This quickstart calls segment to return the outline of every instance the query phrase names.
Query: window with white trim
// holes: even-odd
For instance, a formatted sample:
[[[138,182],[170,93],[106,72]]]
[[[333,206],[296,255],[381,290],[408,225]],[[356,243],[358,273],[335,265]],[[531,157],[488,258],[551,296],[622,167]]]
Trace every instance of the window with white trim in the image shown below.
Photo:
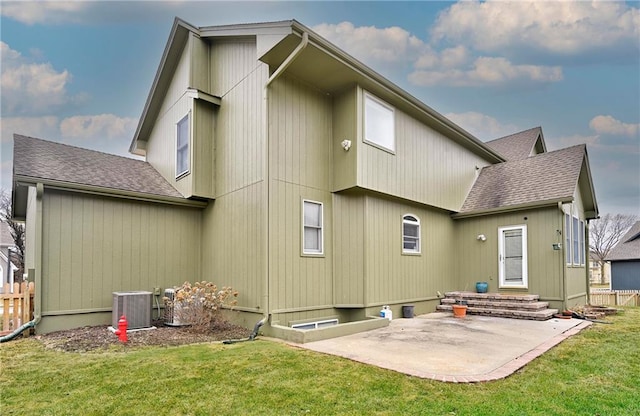
[[[308,200],[303,200],[303,254],[323,254],[323,207],[322,203]]]
[[[573,264],[578,266],[580,262],[579,257],[579,221],[577,217],[573,217],[572,232],[572,240],[573,244],[572,248],[573,254]]]
[[[394,109],[386,103],[365,92],[364,97],[364,141],[392,152],[395,152],[395,132]]]
[[[579,255],[580,265],[583,266],[585,265],[585,224],[583,220],[580,220],[579,237]]]
[[[565,212],[565,244],[566,260],[566,264],[571,264],[571,258],[572,260],[571,253],[572,253],[571,246],[571,215]]]
[[[420,253],[420,221],[418,217],[411,215],[403,215],[403,253],[418,254]]]
[[[189,114],[188,114],[178,122],[176,126],[176,178],[189,172],[190,166],[190,133]]]

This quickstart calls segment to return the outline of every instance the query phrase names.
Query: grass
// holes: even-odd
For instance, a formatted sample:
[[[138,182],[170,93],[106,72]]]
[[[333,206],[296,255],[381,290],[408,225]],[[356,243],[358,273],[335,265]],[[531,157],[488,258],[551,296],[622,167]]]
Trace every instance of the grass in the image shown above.
[[[98,353],[66,353],[47,350],[35,339],[22,339],[0,345],[2,364],[0,375],[0,413],[4,415],[305,415],[631,415],[640,415],[640,308],[627,308],[624,313],[610,319],[613,325],[597,324],[564,342],[507,379],[483,384],[448,384],[416,378],[386,370],[265,340],[232,345],[206,344],[165,348],[119,349]]]

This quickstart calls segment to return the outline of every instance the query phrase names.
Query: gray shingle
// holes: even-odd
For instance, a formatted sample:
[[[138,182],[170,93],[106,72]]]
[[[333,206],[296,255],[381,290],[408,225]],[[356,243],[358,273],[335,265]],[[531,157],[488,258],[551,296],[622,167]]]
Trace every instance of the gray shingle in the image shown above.
[[[640,259],[640,221],[637,221],[631,228],[622,238],[618,244],[613,248],[605,260],[611,261],[620,260],[631,260]]]
[[[182,198],[181,194],[171,185],[147,162],[86,149],[20,135],[14,133],[14,154],[13,163],[14,175],[46,180],[53,180],[71,184],[84,185],[165,197],[175,197]]]
[[[467,213],[545,201],[563,199],[572,197],[576,188],[585,156],[585,145],[578,145],[572,147],[551,152],[543,153],[523,159],[509,161],[483,168],[466,199],[460,212]]]
[[[539,136],[543,133],[540,127],[530,129],[484,143],[504,157],[507,161],[523,159],[529,157]]]

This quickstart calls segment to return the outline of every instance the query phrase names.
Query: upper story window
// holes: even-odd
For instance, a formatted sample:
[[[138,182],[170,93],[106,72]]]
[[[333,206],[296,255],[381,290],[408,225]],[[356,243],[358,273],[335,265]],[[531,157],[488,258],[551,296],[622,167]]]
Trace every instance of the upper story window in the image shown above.
[[[190,133],[189,114],[188,114],[177,123],[176,134],[176,178],[189,172],[190,166]]]
[[[418,218],[414,216],[410,215],[403,215],[403,253],[411,253],[415,254],[420,253],[420,222]]]
[[[395,132],[394,109],[386,103],[365,92],[364,97],[365,106],[364,113],[364,140],[369,143],[395,153]]]
[[[307,200],[303,200],[303,254],[314,254],[316,255],[323,254],[323,207],[322,203]]]

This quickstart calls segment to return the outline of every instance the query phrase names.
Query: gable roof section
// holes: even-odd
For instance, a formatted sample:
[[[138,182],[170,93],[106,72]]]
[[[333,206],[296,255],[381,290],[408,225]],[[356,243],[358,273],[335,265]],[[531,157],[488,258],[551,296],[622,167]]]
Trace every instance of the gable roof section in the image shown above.
[[[98,194],[106,194],[137,199],[192,205],[194,204],[183,196],[174,188],[147,162],[86,149],[20,135],[14,134],[13,180],[15,189],[17,185],[42,183],[46,186],[62,189],[81,191]]]
[[[287,68],[288,73],[329,93],[342,90],[346,87],[357,84],[370,91],[415,118],[441,132],[451,139],[484,158],[491,163],[500,163],[505,159],[493,149],[459,126],[316,33],[309,28],[294,20],[217,26],[194,27],[180,19],[176,18],[136,131],[129,149],[131,153],[144,154],[144,143],[147,139],[159,110],[163,99],[190,33],[202,39],[256,37],[258,54],[257,59],[267,64],[274,70],[280,66],[300,43],[304,33],[308,35],[308,46]]]
[[[483,168],[478,177],[458,214],[453,217],[462,217],[480,215],[491,212],[504,210],[547,205],[560,202],[564,203],[572,201],[586,158],[586,145],[579,145],[568,148],[489,166]]]
[[[537,127],[493,140],[485,143],[508,160],[507,161],[524,159],[531,156],[533,151],[536,147],[540,148],[542,152],[546,152],[546,147],[543,136],[541,127]]]
[[[607,261],[626,260],[640,260],[640,221],[637,221],[631,228],[622,238],[618,244],[614,247],[606,258]]]

